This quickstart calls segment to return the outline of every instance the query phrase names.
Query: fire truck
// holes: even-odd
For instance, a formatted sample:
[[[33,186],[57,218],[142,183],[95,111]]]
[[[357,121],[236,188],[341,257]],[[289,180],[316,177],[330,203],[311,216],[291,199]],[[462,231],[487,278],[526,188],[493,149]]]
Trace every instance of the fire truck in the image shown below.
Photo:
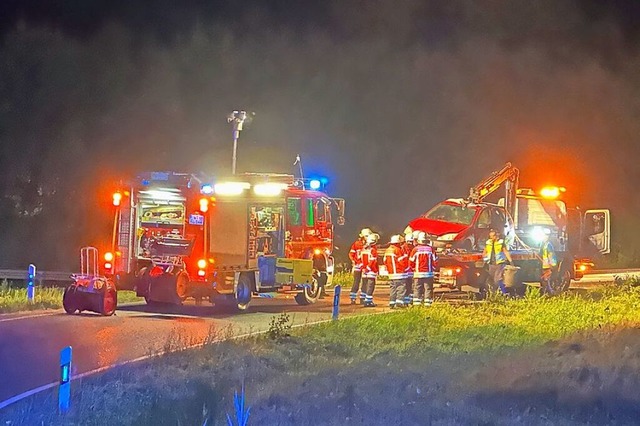
[[[292,294],[297,303],[303,305],[316,303],[323,286],[331,283],[333,272],[334,224],[344,224],[345,200],[340,198],[333,198],[321,191],[322,181],[298,179],[291,175],[267,173],[247,173],[211,182],[198,175],[172,172],[153,172],[143,174],[114,193],[114,228],[111,252],[105,254],[105,271],[114,276],[118,289],[133,289],[149,303],[161,302],[179,304],[190,296],[200,302],[204,297],[214,303],[245,310],[254,296],[274,297],[279,294]]]
[[[561,292],[567,290],[572,280],[579,280],[593,264],[589,257],[599,254],[607,254],[610,250],[610,212],[606,209],[588,210],[583,212],[577,207],[568,207],[562,196],[566,188],[547,187],[537,192],[528,188],[519,188],[519,170],[508,162],[504,167],[493,172],[470,190],[468,198],[448,199],[438,204],[421,216],[411,221],[407,230],[419,230],[427,233],[438,253],[440,269],[438,278],[441,285],[462,289],[463,284],[478,288],[486,279],[482,251],[491,228],[503,234],[516,266],[520,266],[519,277],[522,281],[539,281],[541,273],[541,261],[538,255],[539,248],[546,232],[550,232],[550,240],[558,255],[559,272],[551,284],[551,292]],[[506,194],[495,203],[487,202],[486,198],[503,186]]]

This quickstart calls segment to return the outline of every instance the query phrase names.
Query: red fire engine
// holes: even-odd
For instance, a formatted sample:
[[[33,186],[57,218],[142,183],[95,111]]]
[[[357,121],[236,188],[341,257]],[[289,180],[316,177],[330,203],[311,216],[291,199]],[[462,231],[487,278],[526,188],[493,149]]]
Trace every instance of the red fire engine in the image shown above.
[[[607,209],[580,211],[578,207],[569,208],[561,196],[565,188],[547,187],[537,193],[530,189],[518,188],[519,170],[508,162],[503,168],[492,173],[471,189],[467,199],[450,199],[443,201],[418,218],[411,221],[408,228],[426,232],[430,237],[434,247],[438,250],[440,267],[439,280],[441,284],[461,288],[462,284],[477,287],[485,278],[483,266],[482,251],[491,228],[504,235],[515,263],[521,268],[519,275],[523,281],[539,281],[541,264],[537,252],[545,232],[550,232],[550,240],[558,253],[559,273],[556,280],[552,285],[555,292],[567,290],[572,279],[580,279],[584,271],[594,264],[583,256],[597,253],[606,254],[610,249],[610,213]],[[506,194],[497,204],[486,202],[486,198],[504,185]]]
[[[119,289],[133,288],[150,303],[155,302],[179,303],[188,297],[207,298],[213,303],[229,304],[245,310],[254,295],[269,293],[291,293],[300,305],[316,302],[323,286],[330,282],[333,274],[334,212],[337,224],[344,224],[345,200],[330,197],[319,190],[318,182],[310,182],[283,174],[243,174],[211,184],[197,175],[169,172],[144,174],[114,194],[115,215],[112,251],[105,255],[105,269],[115,277]]]

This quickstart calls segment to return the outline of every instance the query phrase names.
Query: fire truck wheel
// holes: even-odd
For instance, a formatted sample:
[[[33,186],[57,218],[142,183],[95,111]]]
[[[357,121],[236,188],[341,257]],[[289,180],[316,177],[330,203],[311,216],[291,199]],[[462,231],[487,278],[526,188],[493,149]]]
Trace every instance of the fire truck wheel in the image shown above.
[[[66,288],[63,295],[63,308],[67,314],[74,314],[78,309],[77,297],[74,284]]]
[[[187,300],[187,293],[189,281],[188,273],[182,272],[177,275],[176,280],[176,293],[181,302]]]
[[[305,287],[302,291],[295,295],[295,301],[300,305],[307,305],[315,303],[317,301],[320,294],[320,287],[318,279],[319,275],[320,274],[315,270],[312,276],[312,281],[309,287]]]
[[[104,295],[103,302],[103,306],[101,314],[104,316],[110,316],[114,314],[117,306],[117,292],[111,288],[106,290]]]
[[[249,306],[251,299],[252,294],[251,283],[249,279],[245,274],[241,274],[239,278],[237,286],[235,292],[235,301],[237,305],[238,310],[243,311],[247,310]]]

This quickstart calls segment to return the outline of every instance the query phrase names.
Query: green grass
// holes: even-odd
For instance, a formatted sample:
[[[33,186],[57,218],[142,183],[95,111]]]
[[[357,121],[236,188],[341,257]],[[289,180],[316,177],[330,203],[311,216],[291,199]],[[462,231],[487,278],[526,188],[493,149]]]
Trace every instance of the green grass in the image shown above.
[[[247,404],[251,406],[251,422],[258,424],[314,424],[320,406],[326,424],[342,424],[346,414],[339,404],[357,404],[364,424],[379,424],[374,408],[379,407],[384,413],[401,404],[414,385],[426,390],[439,375],[447,375],[452,384],[463,378],[468,379],[481,360],[503,357],[522,349],[534,350],[548,342],[562,339],[584,330],[602,329],[611,331],[640,324],[640,287],[623,283],[580,294],[570,294],[553,298],[542,298],[532,292],[523,300],[508,300],[493,298],[487,303],[450,304],[438,303],[429,308],[411,308],[386,314],[346,318],[339,321],[295,329],[286,329],[287,314],[275,317],[274,324],[283,331],[220,344],[210,344],[201,349],[181,352],[145,363],[124,368],[74,384],[74,410],[66,418],[55,416],[55,395],[45,394],[13,406],[8,416],[15,424],[77,424],[98,425],[111,423],[145,425],[203,424],[203,405],[210,424],[221,424],[233,407],[233,392],[244,382],[247,390]],[[488,412],[483,408],[471,408],[462,400],[449,408],[449,396],[434,391],[425,397],[424,404],[432,404],[434,418],[449,423],[478,423]],[[516,421],[510,417],[489,418],[488,423],[508,423]],[[423,415],[426,409],[416,405],[416,415]],[[559,424],[567,420],[559,415],[552,419]],[[535,412],[528,419],[533,422],[537,419]],[[446,383],[446,378],[439,378],[437,383]]]
[[[447,353],[467,353],[475,351],[492,351],[541,344],[547,341],[558,339],[581,330],[592,329],[615,324],[640,323],[640,287],[612,287],[590,292],[585,295],[572,294],[554,298],[544,298],[533,295],[521,300],[494,300],[490,303],[480,303],[460,305],[437,303],[428,309],[410,309],[381,316],[371,316],[324,324],[298,332],[308,341],[321,347],[330,347],[343,353],[373,355],[384,352],[403,354],[424,351],[435,351]]]
[[[62,308],[62,298],[64,289],[55,287],[36,287],[34,300],[33,304],[28,302],[26,288],[11,288],[5,282],[0,285],[0,314],[5,313],[49,309],[58,309]],[[118,303],[121,304],[144,300],[141,298],[137,298],[134,291],[118,291]]]

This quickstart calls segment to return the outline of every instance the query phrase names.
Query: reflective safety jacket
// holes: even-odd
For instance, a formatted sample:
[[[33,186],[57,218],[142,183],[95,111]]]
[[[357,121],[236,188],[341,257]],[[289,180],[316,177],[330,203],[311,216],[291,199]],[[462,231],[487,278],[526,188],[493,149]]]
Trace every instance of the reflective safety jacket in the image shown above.
[[[556,254],[554,249],[551,243],[548,241],[543,243],[540,249],[540,256],[542,259],[542,269],[549,269],[558,265]]]
[[[364,246],[361,251],[363,278],[376,278],[378,274],[379,270],[378,265],[378,255],[376,245],[370,246]]]
[[[487,239],[485,247],[483,254],[483,258],[486,263],[490,263],[492,250],[494,251],[495,255],[495,264],[501,264],[506,262],[506,256],[503,250],[505,246],[503,239],[499,239],[495,240]]]
[[[437,265],[437,259],[431,246],[424,244],[420,244],[413,249],[409,258],[409,262],[412,266],[414,278],[430,278],[434,276],[434,270]]]
[[[408,268],[408,257],[404,250],[397,245],[392,244],[384,251],[384,263],[388,272],[389,278],[391,280],[405,279],[407,276],[406,272]]]
[[[408,259],[411,253],[415,246],[416,245],[406,242],[402,245],[402,251],[404,252]],[[407,261],[406,271],[406,275],[409,277],[413,277],[413,268],[411,264]]]
[[[362,240],[358,239],[353,243],[349,252],[349,259],[351,260],[353,267],[352,271],[361,271],[363,266],[362,261],[361,254],[364,244]]]

